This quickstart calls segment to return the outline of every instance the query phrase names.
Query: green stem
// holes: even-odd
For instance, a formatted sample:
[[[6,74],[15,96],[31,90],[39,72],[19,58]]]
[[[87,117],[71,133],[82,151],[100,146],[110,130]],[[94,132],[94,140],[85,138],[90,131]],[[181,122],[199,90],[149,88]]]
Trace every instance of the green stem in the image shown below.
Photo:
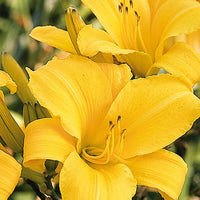
[[[40,183],[39,184],[46,182],[45,176],[43,174],[30,169],[23,166],[22,167],[21,177],[28,179],[36,183]]]
[[[30,185],[36,194],[41,200],[45,200],[46,198],[46,196],[42,193],[41,193],[38,185],[34,182],[28,179],[26,182]]]
[[[53,200],[58,200],[59,198],[54,190],[54,189],[51,182],[51,178],[48,179],[47,177],[48,180],[46,182],[47,188],[51,190],[51,196]]]
[[[188,148],[185,156],[185,161],[187,164],[188,170],[183,187],[182,191],[179,197],[179,200],[184,200],[188,198],[189,196],[190,187],[192,179],[192,177],[194,170],[193,165],[195,158],[198,145],[198,142],[197,141],[193,141],[188,144]]]

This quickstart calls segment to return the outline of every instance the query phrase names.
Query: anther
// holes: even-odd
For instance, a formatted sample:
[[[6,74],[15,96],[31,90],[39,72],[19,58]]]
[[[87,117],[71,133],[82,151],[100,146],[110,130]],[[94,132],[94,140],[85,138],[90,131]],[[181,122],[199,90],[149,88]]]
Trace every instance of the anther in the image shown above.
[[[120,3],[121,7],[123,7],[123,3],[121,1]]]
[[[110,128],[113,124],[113,122],[111,121],[109,121],[109,126]]]
[[[121,133],[121,136],[124,135],[124,134],[126,130],[127,129],[123,129]]]
[[[134,11],[135,15],[137,18],[137,23],[139,23],[140,19],[140,17],[137,12],[138,11]]]
[[[117,123],[121,120],[121,116],[119,115],[117,119]]]
[[[122,8],[119,4],[118,6],[118,9],[120,13],[122,12]]]
[[[113,124],[110,128],[111,131],[115,126],[115,124]]]
[[[131,0],[129,2],[131,8],[133,8],[133,1]]]
[[[128,12],[128,7],[126,5],[125,10],[127,14]]]
[[[125,138],[125,134],[124,134],[126,131],[126,129],[123,129],[121,133],[121,140],[124,140]]]

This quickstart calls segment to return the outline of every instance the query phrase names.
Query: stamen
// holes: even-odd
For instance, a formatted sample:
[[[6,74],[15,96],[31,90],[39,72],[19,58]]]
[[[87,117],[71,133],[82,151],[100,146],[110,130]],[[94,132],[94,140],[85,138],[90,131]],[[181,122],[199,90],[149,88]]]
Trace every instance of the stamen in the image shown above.
[[[134,11],[135,15],[137,18],[137,24],[138,24],[140,20],[140,16],[138,15],[137,11]]]
[[[133,8],[133,1],[131,0],[129,2],[131,8]]]
[[[109,157],[111,157],[113,153],[114,149],[114,130],[115,124],[113,124],[113,125],[110,129],[110,133],[111,139],[110,137],[110,142],[109,151],[110,149],[109,153]]]
[[[119,115],[117,119],[117,123],[121,120],[121,116]]]
[[[137,26],[138,38],[141,44],[142,48],[144,52],[147,52],[147,49],[144,43],[144,41],[142,37],[140,23],[140,17],[137,12],[138,11],[134,11],[135,14],[137,18]],[[137,39],[136,42],[137,44]]]
[[[118,9],[121,14],[122,12],[122,8],[119,4],[118,6]]]
[[[123,150],[124,140],[124,134],[126,130],[126,129],[121,130],[121,126],[120,124],[121,118],[120,114],[117,118],[117,123],[113,125],[113,121],[109,121],[109,132],[105,139],[106,141],[105,147],[104,149],[96,147],[87,147],[83,149],[82,150],[81,156],[86,160],[92,163],[99,164],[107,164],[110,160],[114,161],[115,159],[119,160],[120,158],[120,156]],[[117,126],[117,129],[114,128]]]
[[[118,8],[120,15],[121,32],[122,38],[124,38],[121,42],[120,46],[121,46],[124,48],[133,49],[137,49],[137,47],[135,44],[135,29],[137,29],[136,25],[137,23],[135,19],[134,11],[134,7],[133,0],[121,0],[120,2],[119,0]],[[137,36],[137,33],[136,34]]]
[[[119,156],[120,156],[123,150],[124,145],[124,141],[126,129],[123,129],[121,133],[120,141],[119,152]]]
[[[81,154],[83,158],[84,158],[88,161],[92,163],[99,164],[106,164],[109,160],[110,156],[109,155],[109,147],[111,135],[109,135],[106,139],[106,146],[104,150],[94,147],[89,147],[85,148],[82,150],[82,154]],[[90,151],[91,152],[94,150],[95,153],[101,153],[98,155],[90,155]]]

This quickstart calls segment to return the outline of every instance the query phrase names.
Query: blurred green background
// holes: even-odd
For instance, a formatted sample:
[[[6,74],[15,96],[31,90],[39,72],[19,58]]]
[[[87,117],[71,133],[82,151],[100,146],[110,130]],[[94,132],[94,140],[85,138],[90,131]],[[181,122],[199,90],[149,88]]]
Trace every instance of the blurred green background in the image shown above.
[[[41,25],[53,25],[66,30],[64,15],[65,10],[69,7],[75,7],[79,12],[82,17],[87,24],[92,24],[96,27],[100,27],[100,25],[90,10],[81,4],[80,0],[23,0],[0,0],[0,51],[7,51],[16,59],[23,68],[27,66],[31,68],[38,67],[44,64],[56,54],[60,51],[47,45],[38,42],[29,37],[30,31],[35,27]],[[184,158],[188,165],[188,172],[182,193],[179,199],[181,200],[186,199],[192,199],[196,200],[200,199],[200,136],[199,138],[200,130],[200,124],[197,120],[192,129],[185,135],[169,147],[170,150],[174,151]],[[18,185],[9,200],[36,200],[37,197],[28,184],[22,180],[20,180]],[[15,113],[16,117],[19,121],[21,120],[22,104],[16,95],[6,95],[6,102],[11,111]],[[155,190],[144,187],[138,187],[137,193],[133,199],[137,200],[141,199],[154,200],[162,199],[159,194],[155,192]],[[199,97],[199,87],[195,87],[195,94]]]

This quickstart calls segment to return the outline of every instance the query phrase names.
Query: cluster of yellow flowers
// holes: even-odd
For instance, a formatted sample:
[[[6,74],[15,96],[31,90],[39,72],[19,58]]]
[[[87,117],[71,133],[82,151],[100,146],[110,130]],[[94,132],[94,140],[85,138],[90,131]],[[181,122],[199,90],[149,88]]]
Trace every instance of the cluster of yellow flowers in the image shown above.
[[[130,200],[135,194],[137,185],[144,185],[158,189],[165,200],[177,200],[181,190],[187,170],[186,165],[182,158],[163,148],[173,142],[191,128],[194,121],[200,117],[200,101],[193,93],[193,87],[200,79],[200,55],[193,47],[198,48],[199,42],[196,31],[200,28],[200,3],[194,0],[82,0],[84,4],[91,9],[105,29],[105,31],[86,25],[74,8],[67,8],[65,15],[67,31],[51,26],[36,27],[30,35],[35,39],[53,46],[69,53],[68,57],[61,59],[55,57],[44,66],[35,71],[27,70],[30,77],[29,82],[20,67],[8,53],[2,53],[2,62],[5,72],[0,72],[0,87],[5,86],[9,88],[11,93],[16,92],[24,104],[23,114],[24,118],[24,127],[20,128],[11,116],[4,102],[4,94],[0,92],[0,134],[6,145],[16,153],[23,153],[23,161],[18,162],[11,156],[3,145],[0,146],[0,200],[6,200],[15,188],[20,176],[29,180],[34,184],[43,186],[38,195],[42,199],[49,195],[52,199],[59,199],[52,186],[52,182],[59,183],[62,200]],[[165,70],[165,74],[159,74],[160,69]],[[196,35],[185,35],[192,33]]]

